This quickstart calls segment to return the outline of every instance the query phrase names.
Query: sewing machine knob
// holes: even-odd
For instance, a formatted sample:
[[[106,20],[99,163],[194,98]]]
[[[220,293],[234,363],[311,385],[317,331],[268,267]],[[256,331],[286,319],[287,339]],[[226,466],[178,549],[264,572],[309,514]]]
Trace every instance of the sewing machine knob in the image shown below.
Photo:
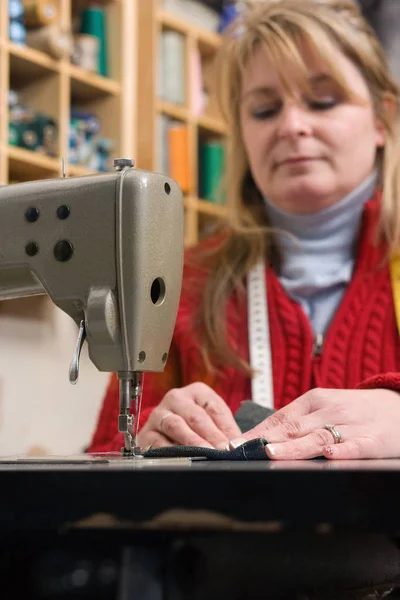
[[[128,167],[133,168],[135,163],[133,159],[125,158],[117,158],[116,160],[115,158],[113,164],[117,171],[121,171],[123,168]]]

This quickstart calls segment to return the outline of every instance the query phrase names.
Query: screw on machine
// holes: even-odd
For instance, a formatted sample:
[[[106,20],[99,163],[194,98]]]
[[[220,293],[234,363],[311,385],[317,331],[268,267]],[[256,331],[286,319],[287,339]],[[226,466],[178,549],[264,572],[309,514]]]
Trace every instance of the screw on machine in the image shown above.
[[[114,166],[117,171],[121,171],[123,169],[127,167],[129,168],[133,168],[135,163],[133,159],[127,158],[115,158],[113,164]]]

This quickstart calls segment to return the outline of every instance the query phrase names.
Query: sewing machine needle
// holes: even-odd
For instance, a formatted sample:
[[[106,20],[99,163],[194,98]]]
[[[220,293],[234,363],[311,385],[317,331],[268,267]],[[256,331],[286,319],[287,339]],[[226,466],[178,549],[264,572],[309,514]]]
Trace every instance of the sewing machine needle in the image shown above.
[[[131,452],[132,452],[133,445],[132,442],[132,437],[130,433],[131,432],[125,432],[124,435],[124,439],[125,447],[126,451]]]
[[[142,389],[140,373],[134,372],[132,378],[120,377],[120,411],[118,419],[118,431],[124,434],[125,451],[132,454],[137,445]],[[133,410],[133,414],[131,414],[131,406],[132,402],[134,403]]]

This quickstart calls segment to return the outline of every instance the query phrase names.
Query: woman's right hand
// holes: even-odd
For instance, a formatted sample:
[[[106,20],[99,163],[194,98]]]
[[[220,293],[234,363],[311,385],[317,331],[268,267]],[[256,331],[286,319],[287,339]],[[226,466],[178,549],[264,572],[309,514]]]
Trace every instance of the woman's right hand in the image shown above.
[[[160,403],[152,412],[148,420],[139,433],[139,444],[141,448],[168,446],[174,445],[199,446],[213,448],[225,448],[229,441],[241,435],[241,431],[235,421],[231,411],[223,399],[208,386],[199,382],[177,389],[173,389],[166,394]]]

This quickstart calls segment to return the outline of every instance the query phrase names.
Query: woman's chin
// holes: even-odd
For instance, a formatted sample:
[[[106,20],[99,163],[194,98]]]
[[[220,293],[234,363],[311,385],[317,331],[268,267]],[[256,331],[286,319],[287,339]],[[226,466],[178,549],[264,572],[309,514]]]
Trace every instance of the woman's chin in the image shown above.
[[[291,182],[286,181],[284,185],[277,189],[272,193],[267,196],[278,206],[286,210],[298,213],[305,213],[314,212],[333,204],[335,195],[333,186],[328,186],[326,180],[319,185],[314,181],[309,181]]]

